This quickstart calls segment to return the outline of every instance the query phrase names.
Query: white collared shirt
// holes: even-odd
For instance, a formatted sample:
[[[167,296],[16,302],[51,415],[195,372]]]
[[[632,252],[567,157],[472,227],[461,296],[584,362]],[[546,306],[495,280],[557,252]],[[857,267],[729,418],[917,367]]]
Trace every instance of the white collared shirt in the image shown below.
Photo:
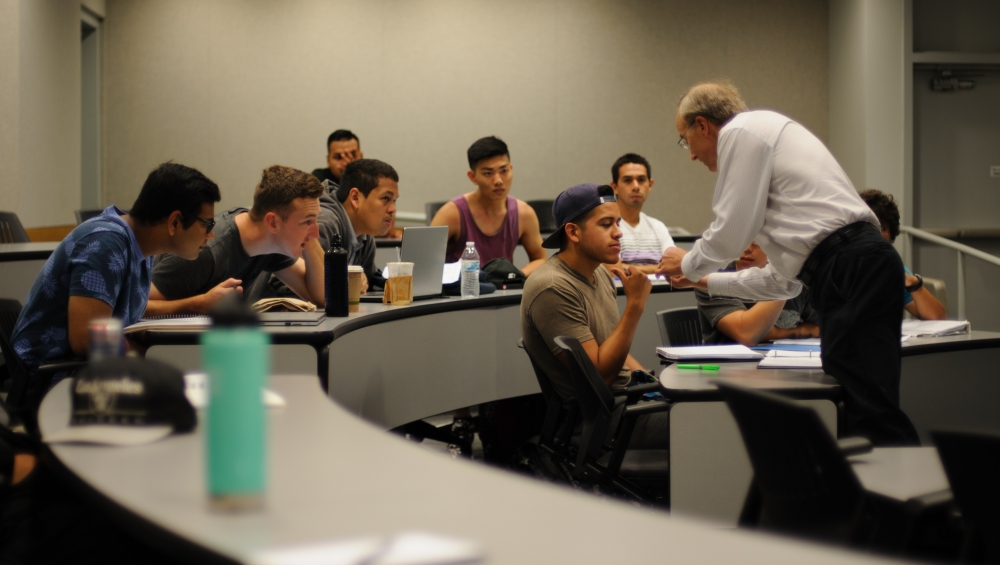
[[[867,221],[879,227],[877,218],[860,197],[846,174],[820,140],[798,123],[773,111],[749,111],[737,115],[718,132],[718,177],[713,197],[714,221],[682,261],[681,268],[687,278],[696,281],[709,274],[708,289],[711,296],[731,296],[752,300],[770,300],[795,297],[803,287],[796,277],[812,250],[831,233],[842,227],[860,221]],[[737,257],[754,239],[768,256],[769,264],[762,269],[747,269],[734,273],[715,273]]]

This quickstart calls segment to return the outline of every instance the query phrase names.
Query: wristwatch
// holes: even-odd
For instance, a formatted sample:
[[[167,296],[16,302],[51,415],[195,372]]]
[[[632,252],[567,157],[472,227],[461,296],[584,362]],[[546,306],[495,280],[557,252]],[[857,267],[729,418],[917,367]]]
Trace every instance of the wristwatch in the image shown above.
[[[917,278],[917,282],[910,286],[905,287],[906,291],[911,292],[911,293],[920,289],[923,285],[923,280],[920,274],[914,274],[913,276]]]

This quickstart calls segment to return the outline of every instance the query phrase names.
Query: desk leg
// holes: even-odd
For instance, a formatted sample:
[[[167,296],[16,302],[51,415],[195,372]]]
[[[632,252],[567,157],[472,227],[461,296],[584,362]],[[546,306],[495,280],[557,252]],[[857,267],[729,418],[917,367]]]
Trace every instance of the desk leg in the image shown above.
[[[330,344],[323,345],[314,345],[317,356],[317,369],[319,378],[323,391],[328,394],[329,388],[329,362]]]

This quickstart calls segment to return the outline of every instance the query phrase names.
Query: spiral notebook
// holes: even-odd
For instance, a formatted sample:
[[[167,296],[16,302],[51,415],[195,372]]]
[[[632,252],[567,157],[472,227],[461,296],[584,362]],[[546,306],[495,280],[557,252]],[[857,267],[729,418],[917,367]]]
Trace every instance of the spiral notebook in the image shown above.
[[[789,369],[822,369],[822,360],[819,352],[795,350],[772,350],[767,352],[758,365],[758,369],[770,369],[774,368]]]

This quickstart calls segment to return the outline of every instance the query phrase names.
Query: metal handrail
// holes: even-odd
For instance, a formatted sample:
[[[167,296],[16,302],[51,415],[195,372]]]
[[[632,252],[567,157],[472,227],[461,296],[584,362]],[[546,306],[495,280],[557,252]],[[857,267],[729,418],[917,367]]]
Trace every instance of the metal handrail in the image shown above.
[[[911,226],[901,225],[899,230],[912,238],[914,237],[940,245],[957,251],[958,303],[958,319],[966,319],[965,274],[965,254],[1000,267],[1000,258],[971,247]]]

